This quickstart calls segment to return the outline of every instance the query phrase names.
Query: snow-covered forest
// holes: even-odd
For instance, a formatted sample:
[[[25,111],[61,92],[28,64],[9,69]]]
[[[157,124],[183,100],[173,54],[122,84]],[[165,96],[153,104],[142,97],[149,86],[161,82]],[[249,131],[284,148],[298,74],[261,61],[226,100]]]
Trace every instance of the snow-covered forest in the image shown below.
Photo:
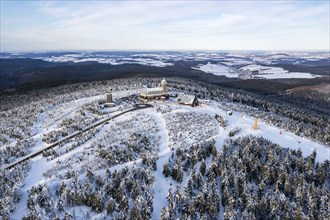
[[[0,168],[0,218],[5,219],[275,219],[330,219],[330,114],[323,108],[317,108],[317,102],[312,102],[308,105],[304,104],[301,97],[290,103],[241,91],[213,86],[176,78],[167,79],[170,98],[165,101],[156,100],[149,102],[154,107],[128,112],[81,133],[81,130],[133,106],[138,100],[135,95],[145,88],[158,86],[161,79],[130,78],[107,81],[63,85],[58,87],[36,90],[25,93],[2,94],[0,106]],[[195,107],[185,106],[177,104],[176,95],[183,93],[195,94],[202,105]],[[10,164],[30,154],[43,149],[56,141],[60,141],[59,145],[44,151],[39,155],[8,169],[4,169]],[[116,106],[109,108],[100,107],[105,102],[106,94],[111,92]],[[253,129],[256,115],[259,119],[258,129]],[[69,134],[80,133],[69,139],[65,139]]]
[[[167,197],[168,205],[161,210],[161,219],[215,219],[219,218],[232,219],[330,219],[330,201],[329,192],[330,170],[329,161],[322,163],[315,162],[316,152],[304,159],[301,150],[295,151],[282,148],[278,145],[274,144],[263,138],[247,137],[227,141],[218,153],[212,144],[197,145],[184,150],[177,149],[163,168],[163,174],[181,183],[184,175],[186,183],[177,187],[175,191],[169,189]]]

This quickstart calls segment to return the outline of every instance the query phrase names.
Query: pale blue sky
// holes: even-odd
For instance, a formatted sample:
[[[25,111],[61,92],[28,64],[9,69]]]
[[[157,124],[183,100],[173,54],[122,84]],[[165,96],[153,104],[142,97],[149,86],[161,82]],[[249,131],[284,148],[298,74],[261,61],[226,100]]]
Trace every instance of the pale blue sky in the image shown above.
[[[11,1],[1,0],[1,51],[68,50],[229,50],[329,50],[329,36],[330,4],[328,0],[316,1],[295,0],[289,1],[135,1]]]

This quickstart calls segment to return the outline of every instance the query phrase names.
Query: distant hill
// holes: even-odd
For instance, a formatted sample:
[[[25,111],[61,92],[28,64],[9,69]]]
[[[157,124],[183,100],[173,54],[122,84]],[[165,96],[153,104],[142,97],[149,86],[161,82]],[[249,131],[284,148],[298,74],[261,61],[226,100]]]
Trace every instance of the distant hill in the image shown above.
[[[321,78],[309,79],[278,79],[274,80],[254,79],[244,80],[236,78],[227,78],[223,76],[218,76],[195,69],[190,68],[199,64],[205,64],[209,61],[175,61],[172,66],[160,67],[135,64],[124,64],[118,65],[104,64],[94,61],[74,63],[75,62],[49,62],[37,59],[25,58],[15,58],[11,59],[0,59],[0,91],[11,89],[28,90],[38,88],[45,88],[63,84],[114,79],[118,78],[135,77],[179,77],[231,88],[239,89],[264,94],[270,94],[279,93],[297,86],[314,85],[324,82],[329,82],[330,79]]]
[[[16,59],[0,59],[1,72],[0,73],[1,79],[0,90],[17,87],[43,86],[44,87],[62,84],[88,81],[105,80],[117,78],[123,78],[135,76],[146,77],[173,77],[178,76],[197,80],[213,82],[222,82],[229,81],[224,77],[219,77],[209,73],[205,73],[198,70],[194,70],[190,68],[191,62],[185,62],[181,61],[177,62],[172,66],[166,67],[157,67],[134,64],[125,64],[119,65],[103,64],[96,62],[84,62],[76,63],[70,62],[56,63],[33,59],[25,58],[18,58]]]

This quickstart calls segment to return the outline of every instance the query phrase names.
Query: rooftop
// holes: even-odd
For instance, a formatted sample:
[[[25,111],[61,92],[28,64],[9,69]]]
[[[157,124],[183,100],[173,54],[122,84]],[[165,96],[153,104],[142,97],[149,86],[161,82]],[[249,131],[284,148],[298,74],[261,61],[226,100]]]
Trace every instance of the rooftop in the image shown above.
[[[195,98],[195,97],[194,95],[182,94],[183,95],[179,95],[178,98],[179,102],[183,103],[192,104]]]
[[[148,88],[143,91],[147,92],[152,92],[163,91],[163,88],[161,87],[157,87],[153,88]]]

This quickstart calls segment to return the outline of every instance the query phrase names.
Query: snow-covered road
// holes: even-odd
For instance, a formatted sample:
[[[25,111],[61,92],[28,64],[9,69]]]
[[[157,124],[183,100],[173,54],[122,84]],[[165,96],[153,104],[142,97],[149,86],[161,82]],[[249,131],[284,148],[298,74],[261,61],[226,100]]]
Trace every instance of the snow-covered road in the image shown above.
[[[159,158],[157,161],[157,169],[154,173],[155,176],[154,189],[153,211],[152,216],[153,219],[160,219],[160,215],[162,207],[167,203],[166,198],[168,191],[168,190],[171,186],[169,179],[165,177],[162,173],[163,169],[163,166],[168,160],[171,155],[171,151],[169,147],[169,142],[168,131],[166,127],[166,124],[164,119],[160,113],[155,113],[154,112],[153,117],[156,121],[160,130],[159,135],[160,133],[161,137],[159,148]]]

